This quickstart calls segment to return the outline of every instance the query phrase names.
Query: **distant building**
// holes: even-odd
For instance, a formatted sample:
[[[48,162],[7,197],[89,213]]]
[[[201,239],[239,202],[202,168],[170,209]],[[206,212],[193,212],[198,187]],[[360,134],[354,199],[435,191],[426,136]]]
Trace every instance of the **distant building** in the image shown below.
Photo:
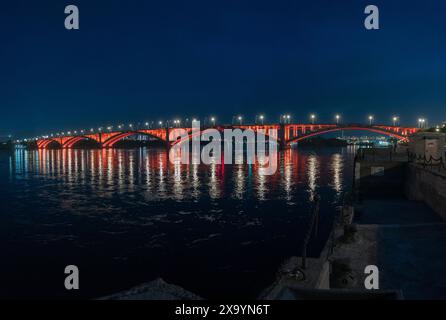
[[[10,141],[11,140],[11,136],[0,136],[0,143],[5,143]]]
[[[0,136],[0,150],[6,149],[10,149],[12,145],[11,138],[10,136]]]

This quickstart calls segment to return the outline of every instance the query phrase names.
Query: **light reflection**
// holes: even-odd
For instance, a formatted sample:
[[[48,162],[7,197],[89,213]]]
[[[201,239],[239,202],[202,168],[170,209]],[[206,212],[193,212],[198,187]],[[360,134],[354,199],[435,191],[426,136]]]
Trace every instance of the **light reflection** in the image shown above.
[[[333,179],[332,183],[333,189],[337,192],[338,196],[342,191],[342,183],[343,163],[343,159],[341,155],[342,154],[337,153],[337,154],[332,155],[331,164],[331,168]]]
[[[310,201],[313,201],[317,191],[317,186],[318,188],[317,182],[319,175],[319,166],[318,159],[315,155],[311,155],[308,157],[307,164],[307,171],[308,187],[310,195]]]
[[[38,174],[42,179],[54,179],[67,183],[71,188],[79,185],[87,187],[90,195],[104,195],[111,198],[116,192],[123,193],[141,192],[147,200],[173,199],[180,201],[188,199],[198,200],[201,196],[213,199],[224,199],[225,189],[229,191],[230,197],[237,200],[244,200],[251,196],[262,201],[283,198],[290,203],[296,201],[296,190],[303,187],[309,191],[309,199],[313,199],[320,186],[327,185],[338,195],[344,191],[345,158],[354,153],[354,149],[345,148],[340,152],[322,155],[290,149],[281,152],[278,170],[274,175],[264,175],[266,159],[271,155],[262,155],[252,165],[242,164],[216,164],[218,159],[213,156],[209,165],[199,164],[181,165],[179,157],[175,157],[173,163],[169,159],[168,153],[163,149],[144,149],[135,150],[104,149],[100,150],[83,150],[69,149],[32,151],[16,150],[9,162],[11,179],[25,179]],[[225,169],[227,177],[225,181]]]

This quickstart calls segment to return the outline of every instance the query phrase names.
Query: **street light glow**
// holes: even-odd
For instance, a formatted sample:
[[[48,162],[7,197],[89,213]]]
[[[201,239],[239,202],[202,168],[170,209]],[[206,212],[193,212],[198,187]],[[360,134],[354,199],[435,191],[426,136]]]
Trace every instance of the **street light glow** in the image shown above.
[[[316,118],[315,114],[311,114],[310,116],[312,124],[314,124],[315,118]]]
[[[341,115],[337,114],[335,115],[336,123],[337,124],[339,124],[340,116]]]

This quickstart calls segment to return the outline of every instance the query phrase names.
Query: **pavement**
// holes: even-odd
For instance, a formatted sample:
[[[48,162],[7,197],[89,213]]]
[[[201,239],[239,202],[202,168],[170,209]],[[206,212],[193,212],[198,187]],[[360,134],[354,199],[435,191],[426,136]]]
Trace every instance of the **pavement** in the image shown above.
[[[354,242],[342,245],[336,249],[336,258],[348,260],[357,281],[353,282],[352,288],[362,288],[364,279],[363,268],[368,264],[375,264],[380,270],[380,289],[388,289],[401,290],[404,299],[446,299],[446,224],[436,213],[423,203],[401,199],[395,200],[365,200],[356,210],[354,222],[357,226],[357,234]]]

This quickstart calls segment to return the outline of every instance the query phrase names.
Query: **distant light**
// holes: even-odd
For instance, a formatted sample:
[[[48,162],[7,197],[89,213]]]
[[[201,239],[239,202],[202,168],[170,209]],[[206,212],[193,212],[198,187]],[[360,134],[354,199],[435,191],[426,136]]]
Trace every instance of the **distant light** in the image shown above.
[[[285,116],[288,118],[286,119],[290,119],[290,115]]]
[[[147,126],[150,124],[147,122],[144,124]]]
[[[162,125],[162,121],[159,121],[159,125]]]
[[[211,121],[214,122],[215,120],[214,116],[213,118],[212,116]]]
[[[264,120],[262,119],[264,119],[264,116],[262,115],[260,115],[260,119]]]

